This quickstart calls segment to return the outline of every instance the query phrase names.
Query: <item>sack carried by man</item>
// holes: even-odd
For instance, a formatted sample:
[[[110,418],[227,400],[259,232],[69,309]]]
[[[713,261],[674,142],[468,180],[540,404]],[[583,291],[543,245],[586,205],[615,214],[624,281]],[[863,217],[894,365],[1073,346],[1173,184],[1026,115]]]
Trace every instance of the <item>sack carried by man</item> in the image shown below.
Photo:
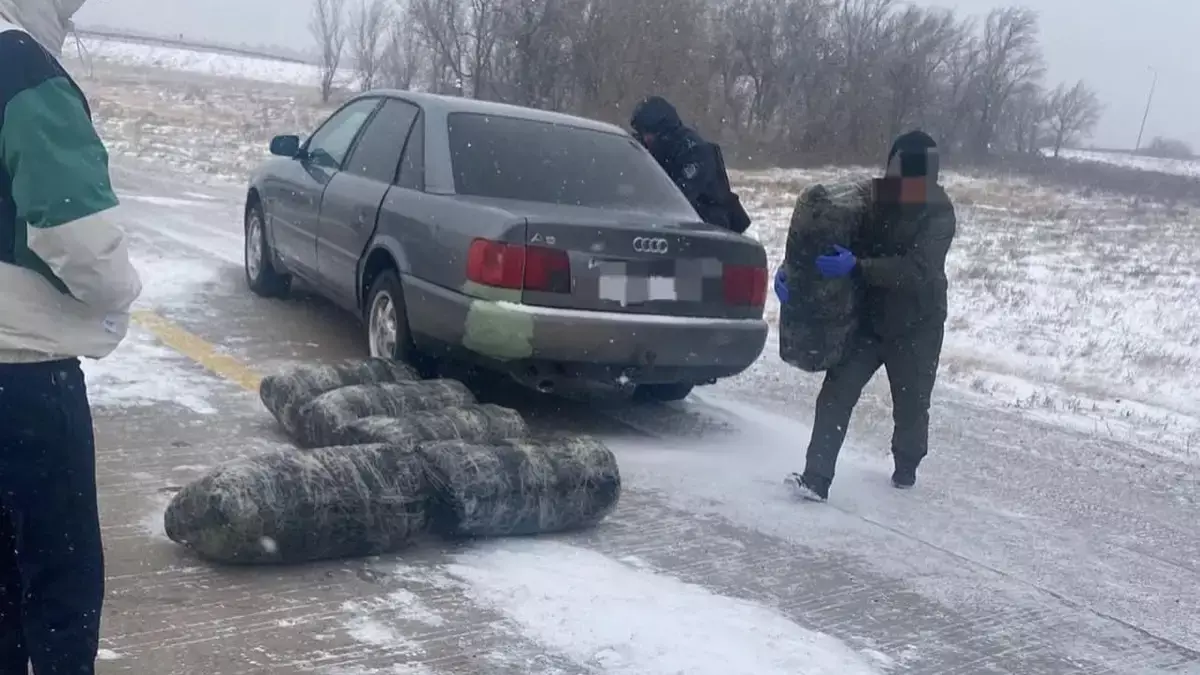
[[[851,338],[858,328],[860,295],[857,284],[852,278],[827,279],[821,276],[814,263],[817,257],[830,253],[836,245],[846,245],[857,238],[871,204],[869,184],[860,182],[827,186],[816,184],[804,190],[797,199],[791,219],[783,265],[786,281],[788,301],[781,304],[779,327],[779,347],[781,360],[806,372],[821,372],[840,362]]]

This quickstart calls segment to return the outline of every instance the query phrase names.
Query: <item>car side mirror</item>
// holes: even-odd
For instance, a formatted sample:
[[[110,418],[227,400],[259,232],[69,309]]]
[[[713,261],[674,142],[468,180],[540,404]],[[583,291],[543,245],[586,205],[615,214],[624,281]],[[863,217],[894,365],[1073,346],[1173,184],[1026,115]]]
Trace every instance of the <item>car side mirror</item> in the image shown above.
[[[278,156],[293,158],[297,156],[300,150],[301,142],[299,136],[293,135],[278,135],[273,138],[270,143],[270,150],[271,154]]]

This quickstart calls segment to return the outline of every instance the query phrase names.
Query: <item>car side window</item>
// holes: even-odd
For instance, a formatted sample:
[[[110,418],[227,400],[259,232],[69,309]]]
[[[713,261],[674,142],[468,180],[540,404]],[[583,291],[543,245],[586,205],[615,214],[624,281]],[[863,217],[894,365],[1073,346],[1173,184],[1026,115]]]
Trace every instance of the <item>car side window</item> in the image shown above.
[[[407,102],[394,99],[387,99],[377,113],[373,116],[360,136],[344,167],[344,171],[392,185],[397,173],[406,138],[419,111],[417,107]]]
[[[405,148],[396,185],[400,187],[424,192],[425,187],[424,164],[424,142],[425,138],[424,129],[424,114],[419,114],[414,125]]]
[[[311,137],[306,147],[310,161],[314,164],[325,168],[336,169],[340,168],[359,130],[375,108],[379,103],[379,98],[370,98],[357,101],[343,108],[326,121]]]

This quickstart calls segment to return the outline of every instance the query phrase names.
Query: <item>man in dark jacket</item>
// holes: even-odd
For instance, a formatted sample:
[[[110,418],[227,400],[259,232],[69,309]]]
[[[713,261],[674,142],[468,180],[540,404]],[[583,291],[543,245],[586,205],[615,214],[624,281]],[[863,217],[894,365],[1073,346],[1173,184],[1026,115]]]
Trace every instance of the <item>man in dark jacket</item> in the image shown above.
[[[861,283],[863,306],[861,328],[840,364],[828,370],[817,400],[815,420],[804,472],[787,477],[803,498],[819,501],[827,499],[837,459],[854,408],[863,389],[881,365],[886,369],[892,395],[894,427],[891,449],[894,460],[893,486],[903,489],[915,486],[917,468],[927,453],[930,401],[941,351],[947,308],[947,282],[944,263],[956,230],[956,217],[948,196],[938,183],[937,144],[926,134],[917,130],[898,137],[889,153],[885,178],[872,180],[870,213],[857,239],[814,261],[824,278],[851,277]]]
[[[720,150],[717,146],[704,140],[694,129],[684,126],[674,106],[660,96],[651,96],[639,103],[632,115],[631,126],[639,139],[651,153],[687,198],[704,222],[742,234],[749,228],[750,221],[736,194],[732,192]]]

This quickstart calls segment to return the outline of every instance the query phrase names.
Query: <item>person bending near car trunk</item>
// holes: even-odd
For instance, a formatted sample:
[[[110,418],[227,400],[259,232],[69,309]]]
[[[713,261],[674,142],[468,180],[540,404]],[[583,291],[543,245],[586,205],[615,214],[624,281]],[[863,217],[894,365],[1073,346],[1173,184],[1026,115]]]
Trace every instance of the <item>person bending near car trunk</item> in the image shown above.
[[[0,674],[26,674],[31,663],[35,675],[91,675],[95,670],[104,587],[104,567],[97,499],[92,419],[79,357],[103,357],[115,349],[126,334],[130,306],[142,290],[140,280],[130,262],[124,235],[109,216],[117,201],[110,184],[107,154],[91,122],[85,97],[57,61],[70,17],[84,0],[0,0],[0,523]]]
[[[683,124],[675,107],[661,96],[649,96],[635,107],[630,124],[638,139],[662,167],[692,205],[704,222],[741,234],[749,228],[751,222],[737,195],[732,191],[719,147],[705,140],[694,130]]]
[[[864,387],[881,366],[885,367],[891,390],[894,426],[891,447],[894,462],[893,485],[898,488],[913,488],[917,470],[928,451],[929,409],[939,361],[947,315],[947,281],[944,263],[956,231],[956,217],[948,195],[938,183],[939,166],[936,142],[924,132],[914,131],[898,137],[890,150],[884,178],[871,181],[872,204],[858,238],[814,261],[822,276],[829,278],[851,277],[863,288],[860,329],[848,345],[843,361],[827,371],[817,399],[814,424],[803,473],[789,475],[788,480],[805,499],[826,501],[852,412]]]

